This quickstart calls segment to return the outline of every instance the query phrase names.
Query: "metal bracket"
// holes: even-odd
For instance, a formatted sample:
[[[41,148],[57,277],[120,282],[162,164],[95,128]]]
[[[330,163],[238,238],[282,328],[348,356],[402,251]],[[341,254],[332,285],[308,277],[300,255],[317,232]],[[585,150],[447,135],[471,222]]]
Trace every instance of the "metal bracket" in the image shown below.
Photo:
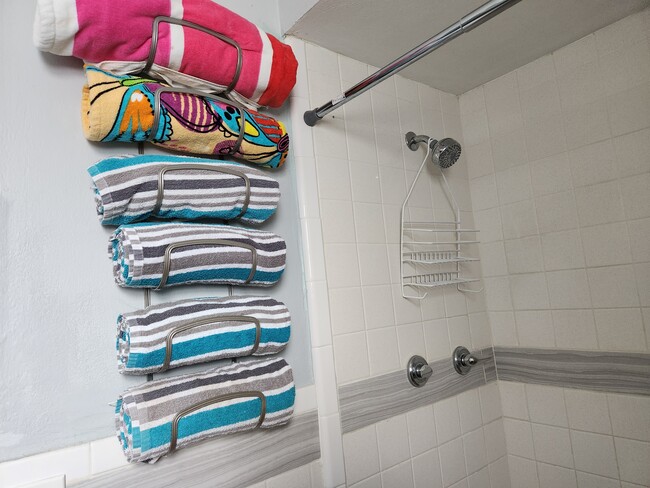
[[[250,180],[246,174],[235,169],[208,164],[192,163],[184,163],[165,166],[161,169],[158,175],[158,181],[156,201],[151,215],[156,216],[160,210],[162,205],[164,194],[164,186],[165,182],[164,177],[167,172],[185,170],[202,170],[209,171],[237,176],[244,180],[246,192],[244,201],[241,212],[230,220],[234,220],[239,218],[246,213],[250,202],[251,194],[251,187]]]
[[[259,428],[262,424],[265,418],[266,412],[266,398],[263,392],[257,391],[243,391],[219,396],[196,404],[186,408],[176,414],[172,421],[172,426],[170,444],[168,453],[171,454],[176,450],[178,441],[178,425],[180,420],[184,417],[196,411],[217,403],[240,398],[251,397],[256,397],[260,399],[261,404],[259,420],[253,429]]]
[[[258,350],[261,337],[261,327],[260,322],[257,318],[250,316],[245,316],[215,315],[180,325],[174,328],[168,333],[165,344],[165,357],[163,365],[156,373],[160,373],[164,372],[170,368],[172,358],[173,340],[175,336],[185,331],[215,322],[237,322],[254,323],[256,327],[256,334],[254,343],[252,348],[248,355],[252,355]]]
[[[159,26],[161,22],[177,25],[198,30],[219,39],[237,49],[237,64],[233,78],[230,83],[222,93],[226,95],[232,91],[238,82],[241,72],[243,64],[243,56],[242,49],[236,41],[229,37],[213,30],[189,21],[163,16],[159,16],[154,19],[153,24],[150,50],[144,67],[142,71],[147,74],[154,63],[159,37]]]
[[[161,98],[162,93],[178,93],[192,95],[201,98],[217,101],[236,108],[239,110],[241,123],[239,134],[235,143],[226,155],[233,156],[239,151],[245,134],[246,118],[246,110],[242,105],[234,101],[216,95],[212,95],[195,89],[160,86],[154,92],[154,109],[153,114],[154,118],[152,127],[147,137],[150,142],[154,140],[154,136],[157,132],[160,124]]]
[[[156,289],[159,290],[165,286],[169,277],[171,266],[171,255],[174,250],[185,247],[201,245],[210,246],[226,246],[237,247],[249,250],[251,253],[251,270],[249,275],[243,284],[248,284],[253,278],[256,272],[257,266],[257,252],[256,248],[248,244],[226,239],[196,239],[172,243],[166,246],[163,264],[163,270],[160,282]]]

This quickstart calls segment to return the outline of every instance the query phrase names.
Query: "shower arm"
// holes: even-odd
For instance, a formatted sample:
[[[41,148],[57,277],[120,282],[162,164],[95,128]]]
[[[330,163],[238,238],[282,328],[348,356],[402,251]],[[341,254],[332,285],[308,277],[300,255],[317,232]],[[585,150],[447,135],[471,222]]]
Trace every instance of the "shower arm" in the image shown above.
[[[304,122],[309,126],[313,126],[327,114],[417,61],[461,34],[468,32],[479,25],[519,2],[521,0],[490,0],[458,21],[421,44],[385,66],[350,88],[338,97],[315,109],[304,112]]]

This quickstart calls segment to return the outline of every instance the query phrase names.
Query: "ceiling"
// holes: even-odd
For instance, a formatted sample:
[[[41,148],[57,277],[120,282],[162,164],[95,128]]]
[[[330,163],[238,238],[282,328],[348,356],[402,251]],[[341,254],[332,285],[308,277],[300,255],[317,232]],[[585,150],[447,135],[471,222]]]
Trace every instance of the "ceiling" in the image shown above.
[[[467,33],[451,41],[403,71],[403,76],[451,93],[460,94],[534,60],[645,7],[650,6],[650,0],[522,0],[507,10]],[[484,3],[486,0],[320,0],[286,32],[362,62],[381,67],[441,31]]]

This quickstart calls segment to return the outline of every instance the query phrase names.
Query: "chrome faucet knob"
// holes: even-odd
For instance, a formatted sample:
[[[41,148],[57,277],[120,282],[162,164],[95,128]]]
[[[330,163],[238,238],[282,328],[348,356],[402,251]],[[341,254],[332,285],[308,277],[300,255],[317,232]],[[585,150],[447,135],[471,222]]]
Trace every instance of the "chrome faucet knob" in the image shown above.
[[[424,358],[418,355],[413,355],[410,359],[407,365],[407,376],[410,383],[416,387],[421,387],[425,385],[429,378],[433,373],[432,369]]]
[[[458,346],[454,351],[452,360],[455,369],[459,374],[464,375],[468,373],[473,365],[474,365],[478,362],[478,358],[471,354],[467,348],[463,346]]]
[[[467,365],[471,366],[475,365],[478,361],[478,359],[470,353],[471,354],[465,355],[464,354],[461,358],[462,363],[467,366]]]
[[[433,374],[433,370],[432,369],[428,364],[425,364],[420,367],[419,367],[417,371],[417,375],[421,378],[428,380],[429,377]]]

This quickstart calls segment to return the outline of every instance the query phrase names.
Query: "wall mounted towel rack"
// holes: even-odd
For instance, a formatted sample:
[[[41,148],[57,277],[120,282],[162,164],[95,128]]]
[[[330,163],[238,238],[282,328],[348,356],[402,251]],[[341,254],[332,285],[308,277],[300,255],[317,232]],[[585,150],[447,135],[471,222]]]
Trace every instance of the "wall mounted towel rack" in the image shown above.
[[[232,322],[251,323],[255,325],[255,338],[250,350],[247,353],[247,355],[253,355],[259,348],[261,337],[261,325],[259,319],[253,316],[237,315],[214,315],[182,324],[170,330],[166,338],[165,345],[165,359],[160,369],[155,372],[160,373],[167,371],[171,367],[173,348],[173,341],[176,335],[189,330],[217,322]]]
[[[170,443],[168,453],[171,454],[176,450],[178,442],[179,423],[182,418],[192,413],[214,404],[237,399],[251,397],[257,397],[260,401],[260,413],[258,421],[252,429],[257,429],[261,426],[265,419],[267,402],[264,393],[260,391],[253,390],[251,391],[245,391],[222,395],[214,398],[209,399],[191,406],[177,413],[172,420],[172,426]]]
[[[235,87],[239,79],[243,64],[243,56],[242,49],[236,41],[225,35],[197,24],[185,20],[173,18],[165,16],[157,16],[154,20],[149,54],[142,72],[146,74],[150,72],[155,60],[159,37],[159,31],[160,23],[166,23],[172,25],[178,25],[184,27],[195,29],[219,39],[236,49],[237,53],[237,61],[234,75],[230,83],[224,90],[220,92],[224,95],[228,95]]]

